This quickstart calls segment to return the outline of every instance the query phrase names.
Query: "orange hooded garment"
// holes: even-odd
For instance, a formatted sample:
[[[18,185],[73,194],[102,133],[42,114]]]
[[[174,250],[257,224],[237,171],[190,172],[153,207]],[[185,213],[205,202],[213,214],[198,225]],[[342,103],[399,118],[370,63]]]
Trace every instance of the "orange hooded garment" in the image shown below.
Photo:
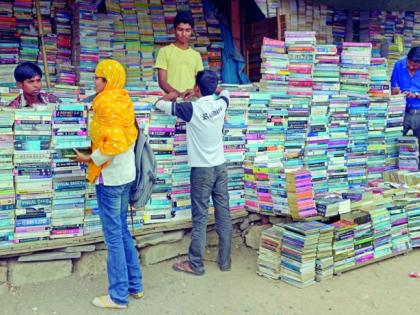
[[[93,102],[93,117],[90,123],[90,134],[92,145],[92,152],[99,149],[102,154],[110,156],[114,156],[122,153],[128,150],[132,144],[136,141],[138,133],[135,123],[135,115],[133,105],[128,93],[124,88],[126,77],[125,71],[122,65],[118,62],[114,60],[104,60],[99,63],[96,68],[95,75],[106,79],[107,83],[103,91],[96,96]],[[87,178],[90,183],[95,183],[103,168],[107,167],[108,161],[101,166],[97,166],[93,163],[89,163],[87,174]]]

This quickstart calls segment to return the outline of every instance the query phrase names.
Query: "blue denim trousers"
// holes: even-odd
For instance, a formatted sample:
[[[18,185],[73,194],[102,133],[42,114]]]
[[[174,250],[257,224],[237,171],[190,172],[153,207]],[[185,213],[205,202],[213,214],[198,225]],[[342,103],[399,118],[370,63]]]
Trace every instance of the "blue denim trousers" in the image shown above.
[[[204,273],[204,266],[203,261],[206,242],[206,237],[208,213],[209,202],[211,196],[215,209],[215,228],[219,238],[218,261],[219,267],[223,269],[230,268],[231,263],[232,222],[229,207],[228,180],[226,163],[215,167],[195,167],[191,168],[190,180],[191,184],[192,220],[191,243],[189,249],[189,262],[191,267],[196,273]]]
[[[128,304],[129,293],[138,293],[143,291],[142,280],[142,274],[138,254],[127,224],[127,217],[129,198],[131,183],[119,186],[107,186],[100,184],[96,186],[98,205],[105,241],[108,250],[107,265],[108,280],[109,284],[108,290],[111,298],[116,304]]]

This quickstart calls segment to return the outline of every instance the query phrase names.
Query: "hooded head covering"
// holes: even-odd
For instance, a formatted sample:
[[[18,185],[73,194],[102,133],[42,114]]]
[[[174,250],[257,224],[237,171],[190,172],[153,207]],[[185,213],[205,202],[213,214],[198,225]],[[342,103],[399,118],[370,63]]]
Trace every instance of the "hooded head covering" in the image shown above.
[[[128,150],[132,144],[136,141],[138,133],[135,123],[135,115],[133,105],[127,91],[124,88],[126,77],[124,67],[118,62],[114,60],[105,60],[98,63],[95,73],[96,76],[105,78],[107,82],[105,88],[95,98],[93,102],[93,117],[90,126],[90,134],[92,142],[92,152],[99,149],[102,154],[112,156],[120,154]],[[100,166],[91,163],[88,168],[87,175],[89,182],[94,183],[102,170],[108,164],[106,163]]]

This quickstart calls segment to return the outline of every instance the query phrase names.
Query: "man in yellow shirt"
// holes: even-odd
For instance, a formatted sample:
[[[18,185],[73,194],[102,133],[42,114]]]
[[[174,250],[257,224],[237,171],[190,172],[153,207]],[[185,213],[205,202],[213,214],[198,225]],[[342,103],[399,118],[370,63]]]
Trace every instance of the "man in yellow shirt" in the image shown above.
[[[188,98],[192,96],[195,83],[196,74],[203,69],[201,54],[190,47],[189,43],[192,33],[194,25],[194,21],[191,12],[185,11],[180,11],[174,19],[175,36],[176,42],[160,49],[157,56],[155,67],[158,71],[158,80],[160,88],[167,93],[175,92],[179,97]]]

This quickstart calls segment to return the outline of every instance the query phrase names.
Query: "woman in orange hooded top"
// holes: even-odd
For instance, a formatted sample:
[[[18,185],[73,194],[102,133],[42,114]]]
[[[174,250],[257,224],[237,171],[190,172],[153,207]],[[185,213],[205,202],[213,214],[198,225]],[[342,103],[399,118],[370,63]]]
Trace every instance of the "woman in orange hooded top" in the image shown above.
[[[93,102],[93,117],[90,127],[90,134],[92,142],[92,153],[89,157],[77,151],[76,161],[88,163],[87,177],[90,183],[96,183],[96,190],[101,221],[108,252],[107,266],[109,286],[108,290],[109,295],[97,297],[93,300],[93,305],[104,308],[126,308],[129,301],[129,296],[140,299],[143,295],[142,275],[137,253],[127,224],[127,215],[130,187],[135,178],[135,162],[134,147],[138,133],[135,123],[135,115],[133,105],[127,91],[124,88],[126,77],[125,70],[119,62],[112,60],[104,60],[98,64],[95,73],[95,82],[97,95]]]

